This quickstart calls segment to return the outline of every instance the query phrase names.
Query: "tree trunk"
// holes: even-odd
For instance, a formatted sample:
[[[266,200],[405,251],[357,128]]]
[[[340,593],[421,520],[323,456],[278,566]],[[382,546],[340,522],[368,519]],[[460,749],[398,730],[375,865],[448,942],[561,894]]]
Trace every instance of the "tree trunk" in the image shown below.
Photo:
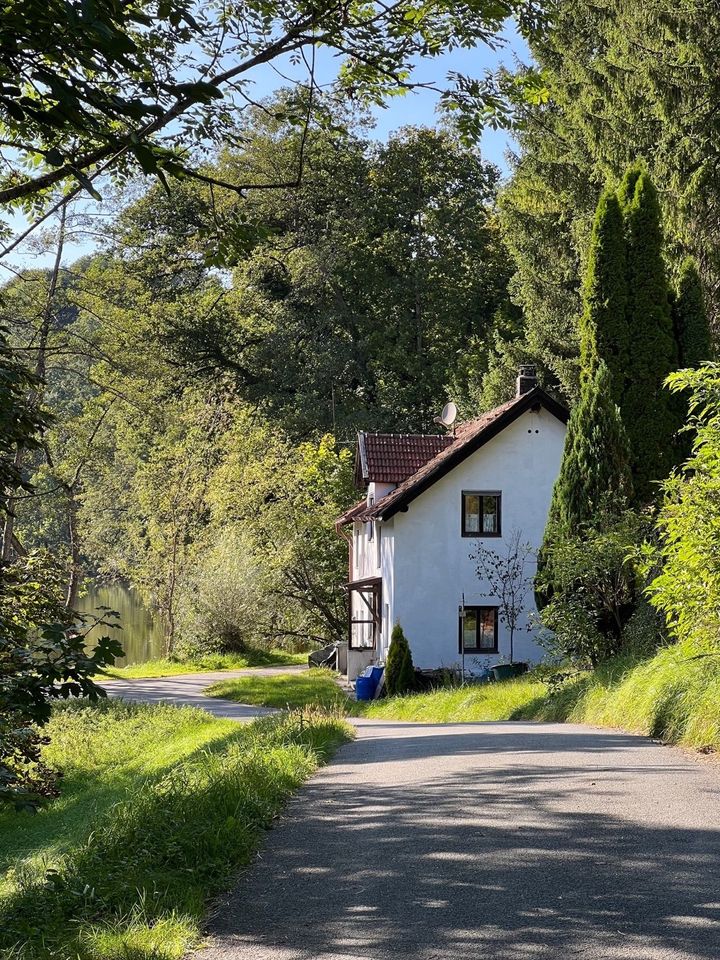
[[[8,491],[4,506],[6,513],[3,528],[2,559],[3,563],[8,563],[12,560],[13,556],[15,536],[14,530],[15,514],[15,499],[14,491]],[[23,457],[23,447],[18,444],[14,459],[14,468],[19,471],[21,469]]]
[[[70,561],[70,571],[66,594],[65,607],[71,611],[76,605],[80,580],[80,550],[77,521],[78,508],[74,490],[68,490],[68,514]]]

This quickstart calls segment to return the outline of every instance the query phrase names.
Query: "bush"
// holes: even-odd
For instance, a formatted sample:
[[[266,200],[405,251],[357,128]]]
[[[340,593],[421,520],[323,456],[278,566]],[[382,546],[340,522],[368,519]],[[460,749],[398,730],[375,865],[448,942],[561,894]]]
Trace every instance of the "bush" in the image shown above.
[[[256,642],[267,610],[267,594],[248,540],[237,527],[230,527],[220,532],[216,541],[203,553],[183,584],[178,605],[177,626],[177,638],[174,653],[182,659],[222,652],[242,652],[248,644]]]
[[[642,580],[634,554],[647,529],[647,520],[629,511],[617,517],[605,514],[598,517],[598,529],[585,531],[582,535],[568,535],[554,540],[546,538],[550,544],[545,571],[538,576],[552,576],[552,600],[542,611],[542,622],[552,633],[544,644],[552,654],[579,664],[595,666],[600,662],[619,653],[623,646],[626,627],[634,614],[642,591]]]
[[[668,643],[669,638],[663,614],[652,606],[647,599],[643,598],[638,601],[637,607],[624,628],[622,639],[623,652],[639,659],[653,656],[658,649]]]
[[[697,430],[693,453],[684,471],[671,477],[664,486],[665,496],[658,520],[661,537],[660,552],[662,565],[651,585],[651,602],[665,614],[670,632],[679,640],[690,642],[700,651],[706,648],[717,649],[720,634],[720,494],[720,365],[712,363],[695,370],[683,370],[668,379],[674,391],[692,390],[690,426]]]
[[[399,623],[396,623],[393,629],[385,670],[385,684],[387,691],[390,696],[402,695],[413,690],[415,685],[415,673],[409,644]]]
[[[55,774],[42,762],[41,749],[48,741],[41,731],[50,719],[52,700],[81,696],[96,699],[106,693],[91,680],[94,674],[123,654],[119,641],[103,636],[91,652],[85,649],[85,637],[73,621],[76,616],[65,608],[60,591],[63,572],[50,557],[37,553],[3,566],[0,588],[0,802],[10,802],[18,808],[33,808],[57,793]]]

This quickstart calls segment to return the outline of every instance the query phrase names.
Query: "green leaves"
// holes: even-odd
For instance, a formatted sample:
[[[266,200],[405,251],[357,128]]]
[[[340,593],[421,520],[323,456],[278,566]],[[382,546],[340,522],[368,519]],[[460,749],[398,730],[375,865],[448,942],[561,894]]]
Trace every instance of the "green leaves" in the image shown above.
[[[64,607],[61,591],[63,572],[56,562],[46,555],[37,552],[3,567],[0,589],[0,802],[9,802],[21,809],[36,807],[42,800],[56,793],[55,774],[44,766],[40,759],[40,748],[47,742],[39,730],[49,720],[52,700],[83,696],[95,699],[106,694],[91,679],[103,666],[114,663],[115,658],[123,654],[118,640],[104,637],[91,652],[85,650],[84,632],[75,622],[75,615]],[[112,617],[97,622],[112,626]]]
[[[720,550],[720,367],[715,363],[707,363],[699,369],[679,371],[668,379],[673,390],[690,390],[691,424],[697,432],[693,452],[683,472],[672,476],[664,485],[665,498],[657,521],[661,535],[659,572],[657,558],[649,558],[648,567],[654,566],[656,575],[648,591],[653,604],[665,614],[669,629],[677,639],[689,642],[696,651],[717,650],[720,633],[720,571],[717,560]]]
[[[321,46],[337,58],[337,91],[358,103],[375,104],[415,88],[414,70],[419,59],[438,56],[456,46],[496,45],[505,20],[514,14],[524,18],[533,5],[521,0],[483,0],[459,4],[446,0],[401,0],[378,9],[374,3],[358,2],[333,6],[260,0],[220,9],[213,5],[200,8],[189,0],[145,0],[131,4],[110,0],[46,0],[28,0],[11,4],[0,24],[0,122],[20,154],[4,158],[13,174],[0,190],[0,203],[41,203],[44,193],[74,178],[86,185],[58,159],[72,156],[75,169],[90,180],[101,164],[123,177],[135,169],[161,178],[160,150],[173,147],[213,149],[237,134],[238,118],[248,105],[241,88],[267,65],[287,57],[309,64],[313,48]],[[477,132],[483,124],[504,122],[502,96],[480,84],[453,97],[453,109],[474,110],[475,118],[466,124]],[[41,155],[49,151],[48,169],[30,178],[24,166],[26,155]],[[542,87],[528,76],[524,81],[527,97],[543,103]],[[166,174],[196,169],[186,156]],[[296,115],[304,127],[307,109]]]

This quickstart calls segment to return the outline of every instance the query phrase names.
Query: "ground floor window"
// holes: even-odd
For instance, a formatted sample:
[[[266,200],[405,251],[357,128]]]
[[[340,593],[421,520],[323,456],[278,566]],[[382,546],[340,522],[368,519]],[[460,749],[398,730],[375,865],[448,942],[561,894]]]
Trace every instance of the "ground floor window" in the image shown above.
[[[497,607],[489,606],[478,606],[470,605],[461,609],[459,629],[459,652],[467,654],[486,654],[498,652],[498,624]]]

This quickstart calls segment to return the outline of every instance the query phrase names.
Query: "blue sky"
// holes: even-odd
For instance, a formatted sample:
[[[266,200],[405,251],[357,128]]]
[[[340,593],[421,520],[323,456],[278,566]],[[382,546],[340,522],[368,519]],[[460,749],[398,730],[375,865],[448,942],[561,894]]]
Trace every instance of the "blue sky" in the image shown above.
[[[511,67],[518,61],[529,63],[530,55],[525,43],[510,23],[503,34],[505,45],[494,51],[483,45],[470,49],[458,49],[438,57],[418,61],[413,79],[440,87],[447,86],[447,76],[451,72],[477,77],[502,65]],[[420,90],[401,97],[390,98],[385,108],[376,108],[373,113],[376,124],[372,135],[385,141],[395,130],[407,125],[434,125],[438,119],[436,113],[437,95],[430,91]],[[485,158],[507,172],[506,152],[511,140],[505,131],[486,130],[481,141],[481,149]],[[266,97],[279,87],[287,84],[294,74],[290,67],[284,77],[269,65],[254,75],[255,82],[250,94],[255,100]],[[29,248],[20,248],[1,262],[15,269],[49,266],[53,259],[52,254],[40,254]],[[70,262],[78,257],[93,252],[93,243],[84,241],[67,243],[65,262]],[[335,64],[328,58],[324,63],[320,58],[317,73],[320,82],[331,82]],[[24,226],[24,220],[19,216],[14,218],[13,224],[19,232]],[[10,277],[8,272],[0,269],[0,284]],[[90,213],[95,205],[91,200],[82,206]]]
[[[503,65],[511,67],[517,62],[529,63],[531,58],[526,44],[513,28],[508,28],[503,35],[507,43],[495,52],[483,46],[468,50],[460,49],[437,58],[426,60],[418,65],[415,79],[424,82],[433,82],[442,88],[449,71],[476,77],[482,76],[486,70],[494,70]],[[432,125],[438,121],[435,112],[437,97],[429,91],[419,91],[400,98],[393,98],[386,109],[375,110],[376,123],[375,134],[379,139],[386,139],[391,133],[404,125]],[[498,166],[506,174],[508,167],[504,156],[511,141],[506,131],[487,130],[482,137],[481,146],[484,157]]]

